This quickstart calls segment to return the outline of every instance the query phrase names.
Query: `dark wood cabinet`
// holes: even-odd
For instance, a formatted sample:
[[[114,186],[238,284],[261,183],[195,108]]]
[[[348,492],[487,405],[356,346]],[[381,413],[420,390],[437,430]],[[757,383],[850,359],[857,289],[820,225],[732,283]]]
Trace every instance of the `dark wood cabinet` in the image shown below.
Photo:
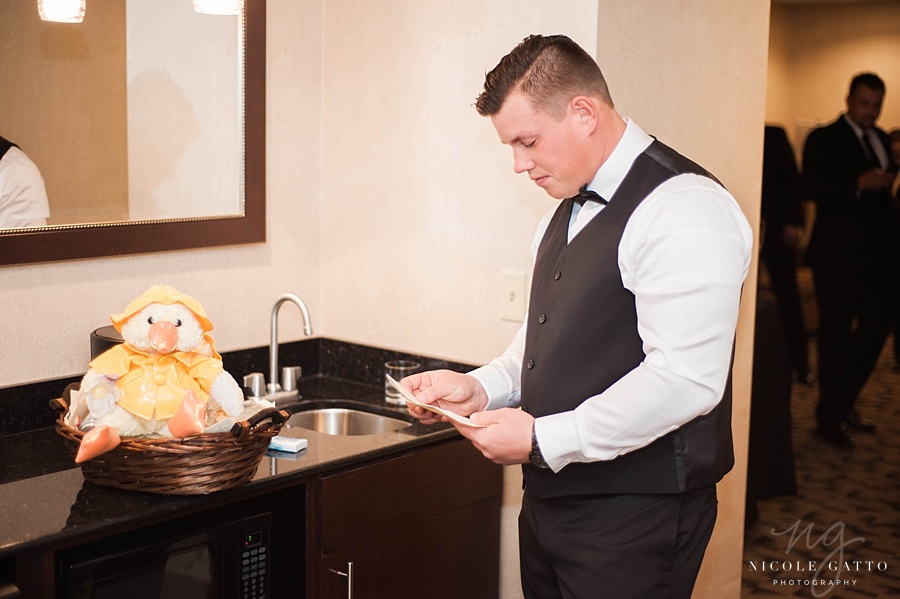
[[[4,596],[40,599],[65,596],[66,564],[74,560],[108,555],[158,538],[177,538],[262,513],[271,514],[270,598],[348,598],[351,581],[355,599],[423,599],[497,599],[499,583],[499,557],[502,468],[487,460],[465,439],[456,438],[429,443],[392,456],[384,456],[321,474],[286,481],[268,488],[248,488],[249,493],[234,493],[229,499],[210,495],[208,507],[191,500],[191,507],[102,532],[78,534],[4,556],[0,561],[0,594]],[[139,495],[116,492],[135,500],[146,499]],[[95,493],[104,494],[102,488],[88,488]]]
[[[316,523],[309,539],[308,555],[313,556],[307,576],[307,596],[322,599],[441,598],[496,599],[499,591],[499,529],[502,488],[502,468],[488,461],[465,440],[457,439],[395,458],[317,479],[312,486],[307,522]]]

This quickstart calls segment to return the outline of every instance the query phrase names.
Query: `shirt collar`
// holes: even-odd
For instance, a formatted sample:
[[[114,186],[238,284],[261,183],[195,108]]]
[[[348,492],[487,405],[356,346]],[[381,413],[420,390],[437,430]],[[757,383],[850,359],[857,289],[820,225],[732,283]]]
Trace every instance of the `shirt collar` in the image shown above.
[[[597,172],[587,188],[599,194],[608,201],[611,199],[638,156],[653,142],[653,138],[647,134],[633,121],[625,117],[626,128],[622,137],[610,155]]]
[[[851,128],[853,130],[857,137],[861,139],[863,135],[867,135],[869,133],[862,128],[855,122],[845,113],[842,117],[845,121]]]

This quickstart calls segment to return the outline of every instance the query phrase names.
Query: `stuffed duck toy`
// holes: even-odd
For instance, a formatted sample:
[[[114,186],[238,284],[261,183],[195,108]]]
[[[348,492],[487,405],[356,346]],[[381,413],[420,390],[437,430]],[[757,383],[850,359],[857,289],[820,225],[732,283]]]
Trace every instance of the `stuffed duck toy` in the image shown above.
[[[111,315],[112,322],[125,341],[93,359],[72,404],[68,418],[72,425],[85,431],[75,462],[81,463],[117,447],[122,436],[167,437],[184,437],[201,433],[219,420],[240,415],[244,407],[243,391],[231,375],[226,372],[209,333],[214,327],[197,300],[168,286],[156,285],[128,305],[124,313]]]

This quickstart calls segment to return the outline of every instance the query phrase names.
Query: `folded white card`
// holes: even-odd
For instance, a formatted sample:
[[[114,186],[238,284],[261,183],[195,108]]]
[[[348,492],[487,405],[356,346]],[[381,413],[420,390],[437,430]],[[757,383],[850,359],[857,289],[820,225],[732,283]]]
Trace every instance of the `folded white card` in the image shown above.
[[[486,425],[475,423],[470,419],[434,405],[421,402],[415,398],[412,394],[390,375],[385,374],[389,384],[399,391],[405,401],[422,408],[446,417],[461,424],[474,427],[484,428]]]

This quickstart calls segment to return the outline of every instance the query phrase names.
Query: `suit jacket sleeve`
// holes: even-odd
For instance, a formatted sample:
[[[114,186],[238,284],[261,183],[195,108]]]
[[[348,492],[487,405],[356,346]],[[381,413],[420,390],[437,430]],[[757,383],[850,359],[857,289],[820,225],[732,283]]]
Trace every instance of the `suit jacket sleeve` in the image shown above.
[[[847,124],[839,122],[813,131],[807,137],[803,155],[803,174],[806,193],[816,203],[818,214],[836,214],[853,211],[857,194],[858,176],[866,168],[865,159],[852,131]]]

